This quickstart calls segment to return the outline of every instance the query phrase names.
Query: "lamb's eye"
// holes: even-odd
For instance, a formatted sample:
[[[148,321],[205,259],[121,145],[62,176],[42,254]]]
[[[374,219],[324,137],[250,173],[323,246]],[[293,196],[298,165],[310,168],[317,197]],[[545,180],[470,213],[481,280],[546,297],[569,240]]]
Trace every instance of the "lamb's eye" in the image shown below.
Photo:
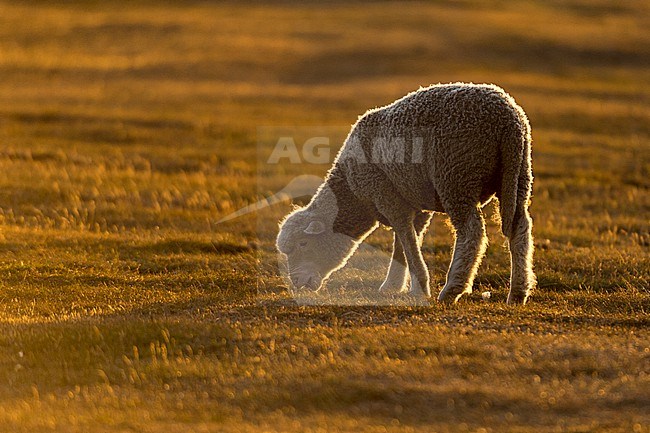
[[[300,241],[299,244],[300,247],[305,247],[307,245],[307,241],[305,239],[304,241]]]

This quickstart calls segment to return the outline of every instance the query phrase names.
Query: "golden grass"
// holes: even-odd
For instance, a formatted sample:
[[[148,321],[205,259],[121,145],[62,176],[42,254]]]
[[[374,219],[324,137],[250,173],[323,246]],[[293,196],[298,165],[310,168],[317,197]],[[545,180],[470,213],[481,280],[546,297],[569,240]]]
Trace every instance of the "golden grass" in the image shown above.
[[[57,6],[47,2],[0,2],[0,431],[179,431],[649,432],[650,394],[650,224],[650,128],[650,9],[644,2],[565,1],[469,2],[360,3],[227,3],[71,2]],[[504,306],[509,262],[497,224],[489,222],[490,245],[473,295],[456,306],[413,306],[410,299],[395,298],[391,307],[375,295],[385,264],[369,261],[388,249],[388,232],[373,233],[369,245],[324,291],[297,301],[352,305],[297,306],[278,274],[273,244],[277,220],[290,208],[284,204],[219,226],[214,221],[282,187],[298,173],[325,173],[326,165],[263,166],[257,160],[268,150],[257,133],[278,126],[319,126],[340,136],[366,108],[386,104],[419,86],[441,81],[496,82],[512,93],[529,114],[533,127],[536,182],[533,201],[539,285],[530,305],[520,309]],[[436,217],[424,247],[435,291],[442,286],[452,242],[443,216]],[[493,293],[489,303],[479,297],[486,289]]]

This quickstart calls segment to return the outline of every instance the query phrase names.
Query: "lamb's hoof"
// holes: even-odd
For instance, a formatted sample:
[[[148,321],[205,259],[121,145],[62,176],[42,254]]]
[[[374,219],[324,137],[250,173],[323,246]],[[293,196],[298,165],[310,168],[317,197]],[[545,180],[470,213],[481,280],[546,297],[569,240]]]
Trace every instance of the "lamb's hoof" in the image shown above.
[[[523,305],[527,302],[529,294],[525,291],[512,291],[512,289],[509,293],[507,300],[507,304],[516,305]]]
[[[438,301],[442,303],[453,304],[457,302],[461,298],[465,291],[447,288],[443,288],[443,289],[438,296]]]
[[[425,300],[429,298],[431,294],[422,291],[420,290],[408,290],[407,294],[411,297],[417,299]]]
[[[429,289],[428,291],[428,285],[426,286],[427,288],[426,290],[422,288],[421,284],[417,283],[413,284],[413,282],[408,289],[407,293],[411,296],[413,297],[420,298],[426,298],[431,296]]]
[[[396,284],[391,282],[386,282],[386,281],[379,287],[379,292],[383,294],[394,294],[403,293],[407,290],[404,283],[400,284]]]

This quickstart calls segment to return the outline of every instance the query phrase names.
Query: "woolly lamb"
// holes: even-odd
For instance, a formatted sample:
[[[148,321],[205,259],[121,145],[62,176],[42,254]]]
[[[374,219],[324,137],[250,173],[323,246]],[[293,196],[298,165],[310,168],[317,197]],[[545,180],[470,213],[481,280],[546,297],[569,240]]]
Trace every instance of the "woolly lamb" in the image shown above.
[[[343,267],[358,246],[380,223],[393,228],[394,236],[392,259],[380,291],[401,291],[405,289],[408,268],[410,276],[410,294],[430,296],[429,274],[420,249],[423,236],[434,212],[447,213],[455,231],[455,243],[445,285],[437,300],[455,302],[465,293],[471,292],[474,278],[487,244],[482,208],[494,195],[499,199],[502,231],[509,241],[511,260],[511,276],[508,303],[525,303],[534,286],[532,224],[528,209],[532,186],[530,127],[525,113],[503,89],[494,85],[455,83],[435,85],[415,91],[387,106],[370,110],[357,119],[325,180],[308,205],[289,214],[281,223],[277,243],[278,250],[287,257],[291,282],[294,286],[318,289],[332,272]]]

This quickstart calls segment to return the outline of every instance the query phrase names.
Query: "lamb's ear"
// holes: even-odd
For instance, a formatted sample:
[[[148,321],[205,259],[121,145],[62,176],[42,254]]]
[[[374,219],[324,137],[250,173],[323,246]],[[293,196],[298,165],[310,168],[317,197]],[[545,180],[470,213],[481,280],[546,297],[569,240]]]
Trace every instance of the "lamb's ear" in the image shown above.
[[[325,226],[323,222],[316,220],[312,221],[311,221],[309,225],[304,231],[305,234],[317,235],[323,233],[325,230]]]

